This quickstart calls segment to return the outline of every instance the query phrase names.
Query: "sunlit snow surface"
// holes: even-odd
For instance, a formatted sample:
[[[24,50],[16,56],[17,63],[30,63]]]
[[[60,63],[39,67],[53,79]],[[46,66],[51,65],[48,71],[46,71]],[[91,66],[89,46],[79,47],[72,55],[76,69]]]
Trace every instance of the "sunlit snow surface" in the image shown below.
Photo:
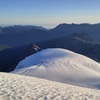
[[[61,83],[57,82],[53,82],[48,80],[36,78],[34,77],[25,76],[14,74],[4,73],[0,73],[0,100],[100,100],[100,90],[91,89],[79,87],[71,85]]]
[[[99,89],[100,87],[100,64],[82,55],[72,52],[68,50],[57,48],[55,49],[46,49],[39,52],[28,57],[27,57],[19,63],[14,72],[11,73],[15,73],[20,74],[31,76],[33,76],[50,80],[64,83],[71,84],[75,85],[88,87],[91,88],[95,88]]]

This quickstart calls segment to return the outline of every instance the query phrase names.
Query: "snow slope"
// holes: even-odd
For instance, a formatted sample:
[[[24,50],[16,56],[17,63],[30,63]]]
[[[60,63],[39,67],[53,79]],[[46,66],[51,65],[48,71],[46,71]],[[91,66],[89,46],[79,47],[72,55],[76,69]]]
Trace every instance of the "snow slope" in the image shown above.
[[[71,84],[82,86],[93,88],[100,88],[100,64],[82,55],[72,52],[68,50],[57,48],[55,49],[46,49],[39,52],[28,57],[27,57],[19,63],[14,72],[11,73],[14,73],[26,75],[42,78],[54,81],[56,81]]]
[[[33,77],[19,75],[15,74],[5,73],[0,73],[0,100],[100,100],[100,90],[96,90],[92,89],[84,88],[79,87],[66,84],[55,82],[50,81],[43,79],[41,79]]]

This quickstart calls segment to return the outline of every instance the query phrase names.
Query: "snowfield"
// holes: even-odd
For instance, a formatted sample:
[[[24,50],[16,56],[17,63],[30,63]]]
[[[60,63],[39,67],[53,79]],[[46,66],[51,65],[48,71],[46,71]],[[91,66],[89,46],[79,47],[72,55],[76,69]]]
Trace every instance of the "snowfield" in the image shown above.
[[[61,83],[57,82],[53,82],[48,80],[36,78],[34,77],[24,76],[15,74],[5,73],[0,73],[0,100],[100,100],[100,90],[91,89],[79,87],[71,85]]]
[[[70,51],[68,50],[58,48],[54,49],[50,48],[52,49],[46,49],[41,51],[37,53],[27,57],[19,63],[15,70],[11,73],[15,73],[25,75],[32,76],[36,77],[50,80],[65,83],[80,86],[91,88],[95,88],[99,89],[100,87],[100,64],[87,57],[84,56]],[[78,100],[77,98],[76,100]]]

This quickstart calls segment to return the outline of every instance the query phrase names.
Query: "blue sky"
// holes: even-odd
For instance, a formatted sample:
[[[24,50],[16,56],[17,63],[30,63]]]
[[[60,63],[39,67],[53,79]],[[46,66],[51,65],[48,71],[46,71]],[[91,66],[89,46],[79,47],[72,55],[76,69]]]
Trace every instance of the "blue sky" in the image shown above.
[[[0,24],[11,24],[9,25],[16,24],[26,24],[37,25],[41,25],[45,27],[53,27],[60,23],[99,23],[100,21],[100,0],[0,0]]]

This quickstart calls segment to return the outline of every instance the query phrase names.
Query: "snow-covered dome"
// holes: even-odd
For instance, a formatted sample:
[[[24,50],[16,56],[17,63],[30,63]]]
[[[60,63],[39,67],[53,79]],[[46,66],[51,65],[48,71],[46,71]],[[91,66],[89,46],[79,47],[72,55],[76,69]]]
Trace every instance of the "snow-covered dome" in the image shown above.
[[[26,75],[33,76],[50,80],[55,81],[67,83],[83,86],[94,87],[98,86],[100,83],[100,64],[87,57],[84,56],[73,52],[68,50],[58,48],[52,49],[52,48],[50,49],[45,49],[32,55],[27,57],[19,63],[14,72],[13,70],[13,74],[14,73]]]

